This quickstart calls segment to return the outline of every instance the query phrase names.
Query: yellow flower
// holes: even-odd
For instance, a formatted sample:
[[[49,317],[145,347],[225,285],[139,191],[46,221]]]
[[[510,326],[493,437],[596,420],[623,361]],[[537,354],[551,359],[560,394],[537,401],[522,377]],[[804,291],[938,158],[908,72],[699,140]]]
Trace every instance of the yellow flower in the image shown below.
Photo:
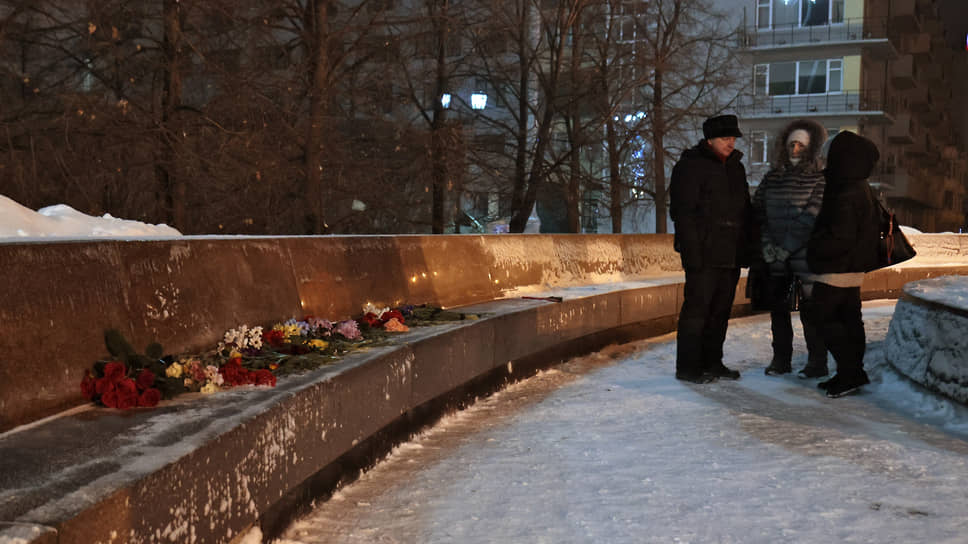
[[[230,359],[233,358],[240,358],[244,356],[238,351],[234,350],[230,353],[229,357]]]
[[[201,393],[210,394],[219,391],[219,387],[210,382],[201,388]]]
[[[174,378],[178,378],[182,376],[183,371],[183,367],[179,362],[174,362],[166,368],[166,376]]]
[[[291,336],[300,336],[301,331],[298,325],[293,324],[291,325],[285,325],[283,329],[284,330],[284,334],[287,338]]]
[[[320,339],[312,339],[307,343],[312,347],[320,351],[326,349],[329,343]]]

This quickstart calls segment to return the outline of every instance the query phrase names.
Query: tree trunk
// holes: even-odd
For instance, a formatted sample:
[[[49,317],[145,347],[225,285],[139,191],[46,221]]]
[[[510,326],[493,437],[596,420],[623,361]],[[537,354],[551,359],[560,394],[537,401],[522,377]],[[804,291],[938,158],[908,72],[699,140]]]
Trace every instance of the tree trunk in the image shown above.
[[[530,115],[527,101],[532,93],[529,68],[530,58],[530,21],[528,3],[524,2],[522,6],[522,24],[518,41],[519,51],[519,85],[521,90],[518,102],[518,120],[516,139],[516,150],[511,208],[511,217],[509,221],[509,231],[513,233],[523,232],[533,207],[533,201],[527,206],[527,153]]]
[[[162,44],[164,56],[164,83],[161,99],[161,118],[159,136],[159,157],[155,164],[155,174],[162,192],[160,200],[163,204],[165,221],[176,228],[186,228],[186,218],[185,203],[186,189],[183,182],[174,174],[173,169],[176,160],[173,140],[176,136],[169,126],[175,109],[180,105],[182,91],[181,68],[181,12],[178,0],[164,0],[163,5],[164,35]]]
[[[441,97],[448,88],[447,81],[447,52],[446,48],[448,27],[447,12],[448,0],[442,0],[441,5],[441,12],[432,14],[437,18],[435,22],[437,56],[436,61],[435,94],[433,101],[433,114],[431,130],[432,194],[432,234],[444,234],[445,222],[445,190],[447,186],[448,169],[446,162],[446,141],[444,137],[446,111],[441,102]],[[458,191],[456,198],[455,233],[459,233],[460,196]]]
[[[610,213],[613,233],[622,233],[623,206],[624,202],[623,187],[621,176],[618,146],[618,137],[614,119],[610,116],[606,122],[606,134],[608,154],[609,172],[610,200]]]
[[[581,126],[579,106],[576,98],[579,86],[579,73],[582,58],[581,29],[581,13],[579,12],[576,16],[571,26],[573,36],[571,54],[571,65],[570,69],[572,94],[569,98],[569,114],[572,125],[572,146],[569,164],[569,177],[566,195],[566,204],[568,231],[574,233],[581,233],[580,209],[581,193],[581,158],[580,153],[585,139],[583,130]]]
[[[323,168],[325,119],[328,94],[328,67],[327,32],[328,0],[311,0],[309,13],[311,26],[314,30],[312,34],[311,69],[312,73],[311,86],[308,93],[310,111],[305,153],[305,183],[304,192],[306,196],[305,231],[310,234],[324,234],[328,226],[326,222],[326,206],[328,199],[323,186],[324,175]]]
[[[663,70],[656,67],[654,79],[653,112],[652,111],[653,135],[652,142],[654,158],[654,201],[656,217],[656,233],[667,233],[667,192],[665,176],[665,158],[664,137],[666,132],[663,105]]]

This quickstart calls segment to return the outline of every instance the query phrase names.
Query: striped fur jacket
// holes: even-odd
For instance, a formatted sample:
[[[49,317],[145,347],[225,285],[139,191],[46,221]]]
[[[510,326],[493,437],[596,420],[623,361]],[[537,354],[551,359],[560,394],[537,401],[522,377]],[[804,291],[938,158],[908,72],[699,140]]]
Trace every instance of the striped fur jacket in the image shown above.
[[[772,274],[784,274],[788,268],[796,273],[809,273],[806,261],[806,247],[822,202],[825,180],[822,172],[809,162],[795,166],[788,164],[782,168],[773,168],[766,175],[754,194],[753,203],[754,216],[760,230],[764,259],[769,265]],[[776,252],[771,248],[780,248]]]

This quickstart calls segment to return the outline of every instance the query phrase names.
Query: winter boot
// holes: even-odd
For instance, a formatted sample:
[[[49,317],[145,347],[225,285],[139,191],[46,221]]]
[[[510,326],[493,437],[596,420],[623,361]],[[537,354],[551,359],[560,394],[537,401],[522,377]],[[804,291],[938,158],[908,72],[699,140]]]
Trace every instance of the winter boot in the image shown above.
[[[791,361],[787,360],[782,361],[778,359],[774,358],[765,370],[765,375],[779,375],[791,373],[792,371]]]
[[[727,367],[720,362],[718,365],[713,365],[707,372],[719,378],[725,379],[736,380],[740,378],[740,372]]]
[[[716,381],[717,377],[709,372],[705,372],[698,374],[683,373],[677,372],[675,376],[677,380],[698,384],[704,384]]]
[[[828,375],[828,370],[826,361],[808,361],[804,368],[799,371],[797,375],[802,379],[819,378]]]
[[[842,377],[838,374],[834,379],[829,382],[826,388],[826,396],[830,398],[837,398],[851,393],[857,390],[862,386],[870,383],[868,376],[862,369],[859,374],[855,376],[846,377]]]

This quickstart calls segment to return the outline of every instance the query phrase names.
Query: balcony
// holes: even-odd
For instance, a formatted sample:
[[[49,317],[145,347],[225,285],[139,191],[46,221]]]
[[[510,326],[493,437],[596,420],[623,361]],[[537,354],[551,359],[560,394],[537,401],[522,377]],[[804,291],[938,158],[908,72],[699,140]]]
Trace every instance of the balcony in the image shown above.
[[[893,109],[886,104],[882,93],[873,91],[830,94],[778,96],[755,96],[747,95],[741,96],[736,109],[740,116],[746,118],[765,118],[802,116],[806,115],[815,117],[824,116],[865,116],[870,123],[891,123]]]
[[[892,0],[892,10],[891,27],[898,31],[908,33],[920,31],[920,21],[919,10],[917,6],[917,0]]]
[[[894,87],[899,90],[906,90],[914,88],[917,84],[918,71],[912,55],[904,55],[891,64],[891,81]]]
[[[910,113],[897,114],[894,124],[888,129],[887,138],[890,143],[899,144],[914,144],[913,124]]]
[[[855,54],[857,45],[861,45],[865,50],[881,60],[896,57],[897,51],[895,40],[888,39],[897,33],[888,34],[888,18],[850,18],[841,23],[814,26],[782,25],[764,29],[751,26],[744,29],[740,45],[758,53],[758,57],[767,57],[770,50],[779,49],[786,51],[796,48],[799,55],[813,54],[812,48],[829,52],[834,45],[849,46],[834,54]]]

